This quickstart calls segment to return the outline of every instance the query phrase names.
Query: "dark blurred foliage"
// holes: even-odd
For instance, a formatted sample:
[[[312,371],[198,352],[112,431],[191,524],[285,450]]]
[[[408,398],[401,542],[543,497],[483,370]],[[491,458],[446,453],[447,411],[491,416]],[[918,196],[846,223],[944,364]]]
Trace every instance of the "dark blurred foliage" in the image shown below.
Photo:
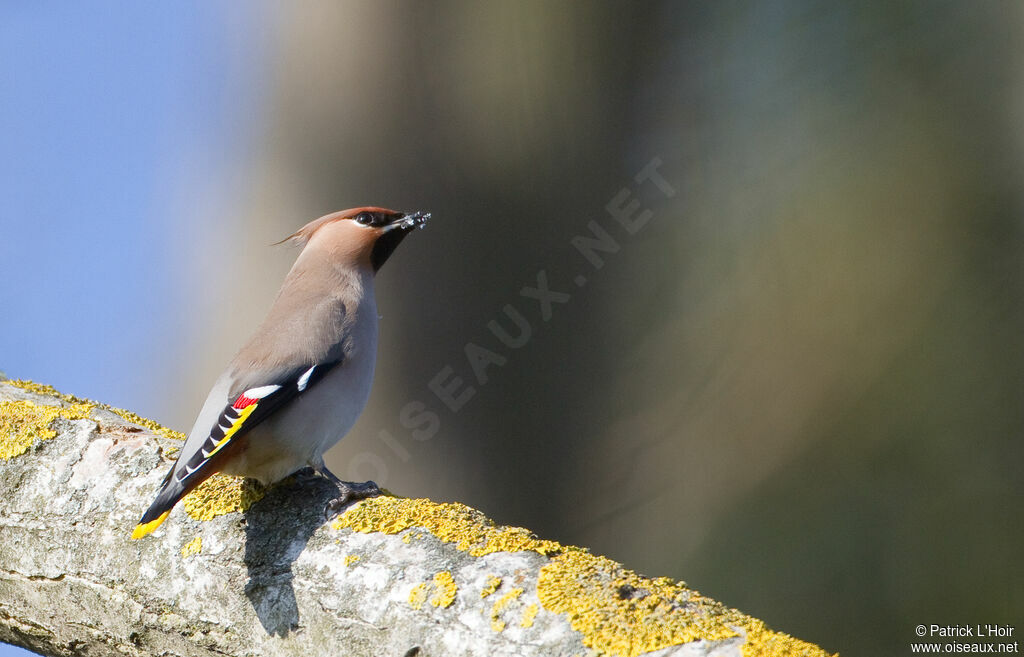
[[[435,213],[429,228],[410,237],[381,272],[382,351],[374,397],[364,419],[328,460],[339,474],[377,478],[397,494],[460,501],[554,539],[587,546],[650,575],[670,575],[788,632],[850,655],[906,653],[917,623],[1018,623],[1024,616],[1022,501],[1022,193],[1024,9],[1009,2],[537,3],[297,3],[280,6],[267,119],[256,136],[240,220],[252,229],[236,268],[252,285],[211,281],[211,291],[231,287],[253,301],[234,318],[240,327],[259,319],[292,254],[267,255],[266,244],[322,213],[367,203]],[[594,220],[622,245],[596,272],[570,244]],[[235,326],[212,338],[201,363],[182,363],[204,390],[243,330]],[[427,387],[445,365],[478,392],[457,414],[447,409]],[[655,216],[630,237],[604,208],[625,187]],[[521,349],[503,347],[486,328],[492,319],[512,328],[502,309],[511,303],[531,323],[532,337]],[[429,440],[415,440],[398,417],[408,401],[421,401],[438,414],[441,429]],[[544,270],[551,288],[573,295],[543,322],[539,303],[519,293]],[[463,351],[470,341],[507,358],[478,386]],[[633,177],[656,156],[676,194],[670,198]],[[190,422],[196,400],[183,400],[181,425]]]

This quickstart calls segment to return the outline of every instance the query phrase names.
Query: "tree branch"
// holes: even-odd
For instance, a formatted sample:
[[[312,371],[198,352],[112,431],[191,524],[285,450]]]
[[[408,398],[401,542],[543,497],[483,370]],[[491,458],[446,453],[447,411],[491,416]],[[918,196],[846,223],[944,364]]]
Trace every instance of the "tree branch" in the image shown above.
[[[240,480],[217,476],[192,493],[153,536],[134,542],[128,537],[180,444],[180,435],[130,413],[58,393],[51,388],[25,382],[0,383],[0,639],[48,655],[292,655],[325,654],[353,656],[532,655],[826,655],[815,646],[767,629],[763,624],[666,578],[648,579],[584,550],[538,539],[522,529],[496,526],[480,513],[462,505],[384,497],[358,502],[333,522],[324,522],[323,510],[334,489],[323,480],[289,481],[265,491]]]

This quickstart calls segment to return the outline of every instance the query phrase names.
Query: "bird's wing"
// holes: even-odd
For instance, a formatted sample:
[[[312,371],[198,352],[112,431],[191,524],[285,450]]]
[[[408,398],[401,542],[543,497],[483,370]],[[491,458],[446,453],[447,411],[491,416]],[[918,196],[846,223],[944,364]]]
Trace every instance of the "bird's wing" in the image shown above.
[[[238,394],[230,389],[239,387],[223,376],[211,392],[189,437],[163,482],[157,496],[132,533],[132,538],[141,538],[156,529],[166,518],[173,506],[186,494],[216,471],[216,464],[229,446],[280,408],[303,393],[318,382],[332,368],[338,365],[340,360],[326,363],[305,364],[266,374],[258,385],[248,386]]]

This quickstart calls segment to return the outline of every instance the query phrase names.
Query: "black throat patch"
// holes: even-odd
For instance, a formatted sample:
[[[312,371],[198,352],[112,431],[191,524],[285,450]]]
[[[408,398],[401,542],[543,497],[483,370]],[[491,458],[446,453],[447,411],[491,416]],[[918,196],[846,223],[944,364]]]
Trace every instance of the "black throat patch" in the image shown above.
[[[376,273],[395,250],[400,243],[411,230],[404,227],[397,227],[383,234],[376,240],[371,253],[371,264],[375,273]]]

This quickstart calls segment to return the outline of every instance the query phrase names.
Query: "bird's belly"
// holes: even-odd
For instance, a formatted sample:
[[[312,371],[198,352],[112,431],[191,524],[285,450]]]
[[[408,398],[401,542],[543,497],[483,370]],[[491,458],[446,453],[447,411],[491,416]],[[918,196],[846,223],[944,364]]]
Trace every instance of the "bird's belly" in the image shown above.
[[[226,474],[255,478],[266,484],[277,481],[304,467],[321,465],[323,453],[339,441],[353,426],[368,400],[373,376],[374,359],[372,350],[368,357],[347,360],[334,368],[321,380],[274,415],[252,429],[248,434],[238,454],[227,462],[222,470]]]

